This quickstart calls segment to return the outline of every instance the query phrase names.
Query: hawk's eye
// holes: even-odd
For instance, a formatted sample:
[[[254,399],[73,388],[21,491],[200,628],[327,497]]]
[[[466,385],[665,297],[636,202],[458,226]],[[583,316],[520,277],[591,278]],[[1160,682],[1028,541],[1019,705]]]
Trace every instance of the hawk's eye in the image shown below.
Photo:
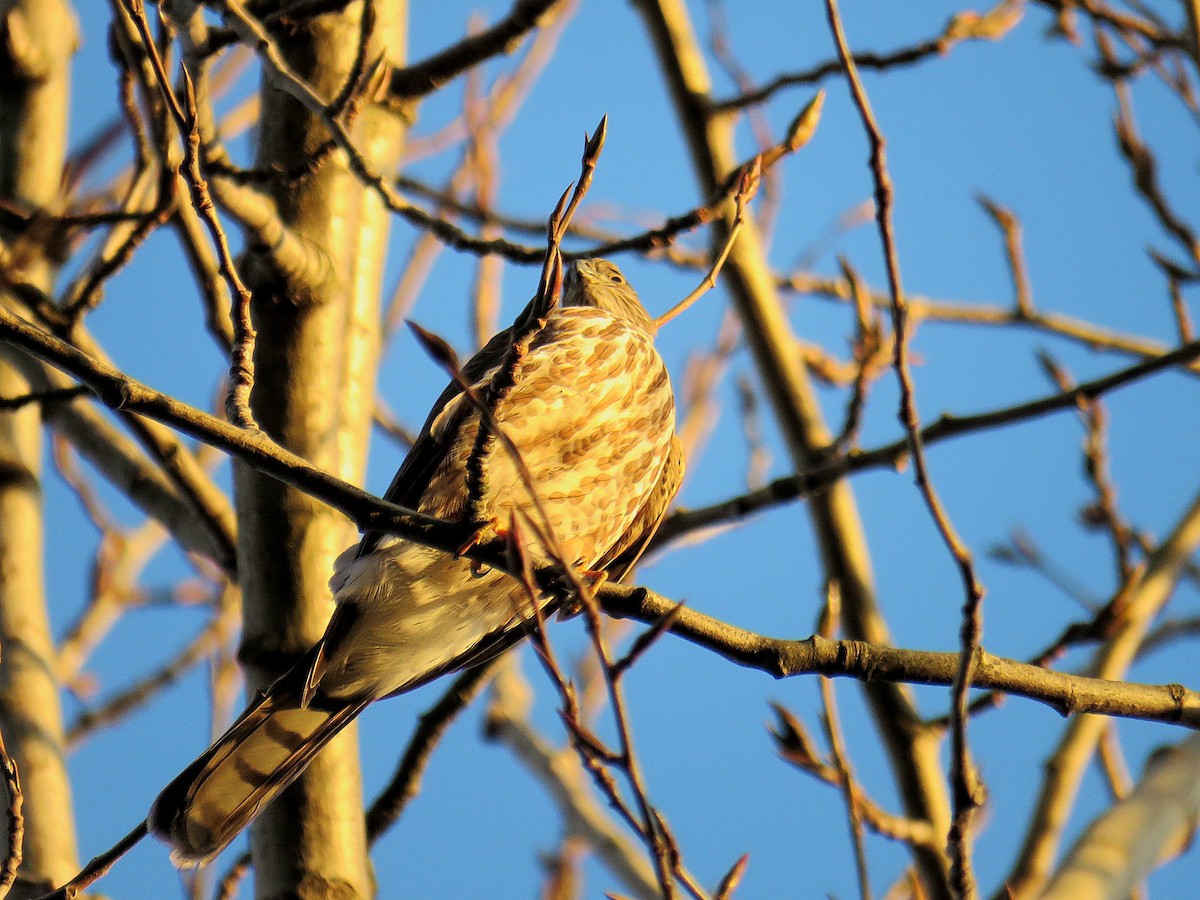
[[[609,277],[611,282],[618,284],[623,284],[624,280],[622,276],[618,273],[612,273]]]

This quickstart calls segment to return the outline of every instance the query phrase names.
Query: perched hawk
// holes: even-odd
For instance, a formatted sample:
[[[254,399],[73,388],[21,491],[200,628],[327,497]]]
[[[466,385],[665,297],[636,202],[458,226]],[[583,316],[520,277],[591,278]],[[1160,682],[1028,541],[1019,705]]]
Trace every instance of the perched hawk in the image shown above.
[[[443,519],[504,528],[517,515],[553,534],[565,562],[584,570],[604,570],[614,581],[625,576],[649,541],[683,478],[684,460],[674,429],[674,400],[666,369],[653,344],[655,325],[616,266],[598,259],[579,261],[568,271],[562,304],[538,321],[528,308],[516,325],[492,339],[461,371],[474,396],[487,405],[499,427],[518,448],[538,499],[536,505],[510,451],[494,434],[464,390],[452,383],[436,402],[416,442],[385,495],[391,501]],[[524,586],[498,570],[474,571],[470,561],[394,536],[371,532],[339,557],[330,583],[337,606],[324,635],[305,659],[250,705],[233,726],[159,795],[148,816],[148,828],[171,845],[176,862],[195,865],[214,857],[281,791],[298,777],[322,747],[373,701],[414,688],[445,673],[475,665],[519,641],[534,611]],[[528,547],[540,565],[553,559],[546,547]]]

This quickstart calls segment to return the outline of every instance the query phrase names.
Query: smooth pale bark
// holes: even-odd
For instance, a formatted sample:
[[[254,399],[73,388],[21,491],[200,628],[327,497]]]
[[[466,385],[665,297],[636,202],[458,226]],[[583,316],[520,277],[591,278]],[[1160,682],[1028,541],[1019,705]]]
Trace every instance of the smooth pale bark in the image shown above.
[[[1046,884],[1087,769],[1107,725],[1101,717],[1086,715],[1071,719],[1046,765],[1044,777],[1012,872],[995,898],[1026,898],[1039,896]],[[1086,675],[1119,683],[1126,678],[1153,622],[1158,619],[1180,580],[1183,569],[1200,546],[1200,494],[1196,495],[1169,535],[1148,555],[1144,566],[1123,590],[1121,612],[1116,629],[1094,653]]]
[[[316,172],[291,183],[279,182],[270,188],[285,224],[326,262],[319,272],[296,276],[279,270],[265,252],[253,252],[243,262],[243,272],[254,293],[253,314],[258,331],[252,408],[258,424],[284,446],[348,481],[361,482],[373,405],[378,344],[379,303],[389,218],[378,197],[350,172],[340,151],[325,161]],[[244,595],[245,617],[242,657],[251,690],[263,688],[293,663],[318,639],[332,610],[327,584],[336,555],[357,537],[345,517],[296,490],[239,464],[234,480],[239,524],[239,567]],[[356,731],[351,727],[327,747],[299,781],[257,819],[251,837],[257,897],[367,897],[375,893],[366,851]],[[336,96],[349,76],[359,41],[362,4],[352,3],[341,13],[322,16],[276,38],[280,49],[293,70],[328,100]],[[313,116],[268,82],[264,87],[257,165],[294,173],[309,161],[328,136]],[[365,103],[350,132],[371,168],[383,174],[396,169],[405,127],[398,114]],[[405,4],[390,0],[373,4],[377,18],[369,61],[382,52],[393,67],[404,62]]]
[[[1197,816],[1200,812],[1200,735],[1194,735],[1178,745],[1163,751],[1152,760],[1144,777],[1131,794],[1114,805],[1092,823],[1061,865],[1042,896],[1043,900],[1122,900],[1130,895],[1153,868],[1164,853],[1173,849],[1177,852],[1191,842]]]
[[[11,897],[32,896],[71,877],[76,868],[76,846],[70,788],[63,751],[62,721],[44,589],[41,478],[42,424],[37,404],[0,415],[0,729],[19,770],[24,798],[23,862]],[[70,6],[58,0],[19,0],[0,3],[0,197],[31,212],[54,207],[58,199],[66,145],[70,59],[77,42],[76,24]],[[7,233],[8,261],[29,283],[48,291],[54,277],[54,263],[39,243]],[[29,392],[29,384],[14,366],[0,362],[0,397],[20,396]]]

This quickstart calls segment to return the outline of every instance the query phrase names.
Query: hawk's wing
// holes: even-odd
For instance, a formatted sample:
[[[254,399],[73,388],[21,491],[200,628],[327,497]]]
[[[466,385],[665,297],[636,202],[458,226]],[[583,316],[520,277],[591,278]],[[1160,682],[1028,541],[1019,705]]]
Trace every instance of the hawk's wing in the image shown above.
[[[646,336],[624,326],[613,314],[595,308],[571,308],[538,324],[538,334],[514,366],[511,389],[494,399],[497,423],[522,446],[522,459],[540,492],[542,514],[550,516],[564,542],[567,560],[598,561],[587,568],[610,567],[618,581],[640,557],[680,484],[683,473],[682,449],[671,428],[673,405],[665,368]],[[466,500],[467,486],[463,479],[476,452],[480,417],[455,384],[444,390],[386,495],[392,501],[418,508],[450,509],[460,494]],[[480,468],[488,474],[480,489],[481,520],[507,521],[514,510],[526,506],[526,490],[506,449],[495,445],[482,450]],[[476,665],[520,639],[526,630],[519,615],[481,635],[474,645],[421,676],[421,683],[444,672]],[[352,604],[341,604],[335,611],[309,669],[302,701],[314,699],[325,670],[326,654],[353,625]],[[524,330],[520,324],[497,336],[463,368],[463,379],[481,386],[500,369],[513,340]],[[376,550],[382,534],[366,534],[356,550],[359,558]],[[590,462],[596,470],[563,464],[574,456]],[[581,365],[593,381],[572,380]]]
[[[457,436],[459,427],[470,411],[470,403],[454,403],[462,394],[462,385],[451,381],[434,402],[421,430],[383,495],[385,500],[410,509],[419,508],[421,497]],[[347,605],[336,606],[323,635],[312,650],[311,659],[301,664],[306,673],[300,702],[305,706],[313,700],[326,667],[326,649],[354,625],[354,613]],[[534,301],[530,302],[515,325],[498,332],[462,368],[462,378],[472,385],[504,360],[518,326],[527,321]],[[387,532],[365,532],[354,553],[355,560],[375,551]]]
[[[456,438],[459,427],[470,410],[469,404],[455,402],[464,392],[458,381],[452,381],[435,401],[420,432],[383,496],[385,500],[412,509],[418,508],[422,496]],[[336,642],[340,634],[352,627],[355,615],[347,605],[339,604],[335,608],[324,634],[314,647],[310,659],[302,665],[306,672],[301,702],[307,706],[315,695],[327,665],[327,647]],[[500,365],[512,342],[517,329],[525,326],[530,318],[534,301],[530,301],[515,325],[498,333],[462,367],[461,374],[466,382],[473,385],[491,369]],[[357,559],[373,552],[387,533],[373,530],[365,532],[352,558]],[[339,558],[337,569],[351,562],[348,552]]]
[[[606,571],[610,580],[618,582],[628,576],[653,538],[681,484],[685,473],[686,465],[682,443],[677,435],[672,434],[667,457],[658,484],[649,494],[635,519],[617,542],[603,556],[595,568]]]
[[[460,384],[452,381],[434,403],[420,433],[383,496],[385,500],[415,510],[430,480],[442,461],[446,451],[453,443],[462,420],[470,410],[470,404],[455,403],[448,420],[439,421],[436,433],[433,426],[445,409],[463,394]],[[512,342],[515,330],[529,319],[531,307],[534,301],[530,302],[515,325],[498,333],[462,367],[463,379],[473,385],[491,369],[499,365]],[[384,533],[376,531],[367,531],[357,548],[356,559],[375,550]]]
[[[682,482],[685,471],[685,459],[682,444],[677,435],[672,435],[666,462],[658,483],[629,527],[597,563],[595,570],[606,570],[610,581],[618,582],[628,576],[653,538]],[[424,684],[449,672],[465,670],[482,664],[505,652],[527,635],[529,624],[525,619],[515,617],[508,625],[486,636],[467,652],[431,673],[416,684]],[[578,610],[571,604],[564,604],[560,598],[553,598],[542,608],[542,614],[547,618],[557,612],[569,616]],[[409,691],[415,684],[404,688]]]

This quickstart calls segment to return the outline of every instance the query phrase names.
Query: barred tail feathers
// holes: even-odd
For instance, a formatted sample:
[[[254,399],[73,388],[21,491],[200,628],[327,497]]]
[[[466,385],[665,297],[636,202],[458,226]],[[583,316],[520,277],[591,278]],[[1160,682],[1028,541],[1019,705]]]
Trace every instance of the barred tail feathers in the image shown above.
[[[208,861],[226,847],[264,807],[301,774],[319,751],[363,710],[370,700],[353,701],[337,708],[301,708],[296,691],[269,692],[252,705],[225,734],[162,791],[152,807],[147,822],[150,830],[172,846],[172,858],[180,866],[193,866]]]

